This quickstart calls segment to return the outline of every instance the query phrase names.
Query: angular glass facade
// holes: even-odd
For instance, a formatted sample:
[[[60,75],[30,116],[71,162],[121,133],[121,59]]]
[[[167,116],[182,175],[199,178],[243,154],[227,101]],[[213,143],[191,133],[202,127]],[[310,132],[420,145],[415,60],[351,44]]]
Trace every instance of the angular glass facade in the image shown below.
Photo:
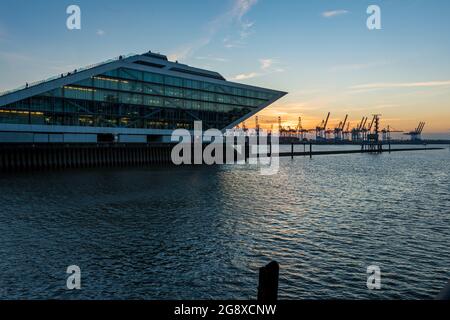
[[[122,67],[91,76],[84,80],[68,84],[0,107],[0,123],[36,125],[130,128],[149,129],[175,129],[179,128],[192,129],[194,121],[201,120],[205,129],[212,128],[222,129],[280,97],[280,93],[237,85],[222,80],[219,85],[218,81],[198,80],[198,77],[180,77],[161,73],[138,70],[126,67]]]

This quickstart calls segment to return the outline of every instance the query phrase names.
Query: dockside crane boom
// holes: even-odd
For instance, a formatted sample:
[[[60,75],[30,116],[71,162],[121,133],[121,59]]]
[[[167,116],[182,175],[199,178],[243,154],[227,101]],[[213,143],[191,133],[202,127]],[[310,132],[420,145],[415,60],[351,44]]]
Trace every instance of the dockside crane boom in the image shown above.
[[[420,128],[419,126],[418,134],[422,134],[423,130],[425,126],[425,122],[422,122]]]
[[[346,122],[347,124],[348,115],[346,115],[344,121],[339,122],[338,126],[334,128],[334,135],[335,141],[339,141],[344,139],[345,137],[345,133],[344,133]]]
[[[322,120],[322,122],[318,125],[317,125],[315,129],[316,135],[316,140],[325,140],[327,139],[327,135],[326,128],[331,114],[329,111],[328,114],[326,118],[326,120]],[[313,131],[315,130],[310,130]]]
[[[328,124],[329,119],[331,114],[329,111],[323,127],[323,131],[324,129],[325,131]]]
[[[371,131],[376,118],[375,114],[372,119],[372,121],[369,127],[368,128],[369,133]]]
[[[366,128],[367,120],[368,122],[368,117],[365,117],[364,120],[363,124],[361,128],[361,130],[364,130]]]
[[[361,130],[362,129],[365,118],[366,117],[363,117],[360,123],[357,127],[357,130]]]
[[[400,133],[404,131],[398,130],[397,130],[389,125],[385,129],[381,130],[382,133],[382,137],[383,141],[391,141],[391,133]]]
[[[413,131],[405,133],[405,135],[409,135],[411,137],[411,141],[420,141],[422,140],[421,135],[425,126],[425,122],[420,122],[417,128]]]
[[[344,130],[345,128],[345,126],[347,122],[348,118],[348,113],[345,117],[344,121],[342,125],[341,130]]]

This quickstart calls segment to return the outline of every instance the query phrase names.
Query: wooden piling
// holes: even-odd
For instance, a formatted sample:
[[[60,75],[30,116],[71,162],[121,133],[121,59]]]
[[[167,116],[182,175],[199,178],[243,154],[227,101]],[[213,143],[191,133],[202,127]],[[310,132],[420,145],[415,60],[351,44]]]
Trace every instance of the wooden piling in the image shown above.
[[[279,264],[275,261],[273,261],[266,266],[259,269],[259,274],[258,297],[257,299],[259,303],[275,303],[278,298],[279,271]]]

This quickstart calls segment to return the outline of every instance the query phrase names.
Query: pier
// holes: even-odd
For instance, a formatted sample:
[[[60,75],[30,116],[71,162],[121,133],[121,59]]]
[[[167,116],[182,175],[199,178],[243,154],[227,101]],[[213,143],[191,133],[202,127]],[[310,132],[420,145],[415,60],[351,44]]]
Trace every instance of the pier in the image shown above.
[[[420,147],[396,148],[391,145],[374,145],[376,146],[368,145],[361,145],[361,149],[349,150],[338,150],[316,151],[313,150],[313,144],[297,144],[303,146],[304,151],[295,151],[295,144],[291,144],[291,152],[280,152],[279,155],[281,157],[289,157],[306,156],[313,157],[311,156],[332,155],[357,154],[364,153],[368,154],[381,153],[401,152],[442,150],[446,148],[438,147]]]
[[[8,144],[0,145],[0,172],[8,172],[42,170],[59,170],[77,168],[142,166],[164,164],[172,164],[171,154],[174,144],[156,143],[148,144],[82,144],[78,145],[68,144],[34,144],[14,145]],[[429,147],[425,148],[414,147],[402,148],[387,146],[377,146],[376,148],[361,146],[361,149],[349,150],[337,150],[315,151],[312,144],[291,144],[289,152],[279,152],[280,157],[307,157],[330,155],[339,155],[365,153],[399,152],[431,150],[440,150],[444,148]],[[245,155],[235,152],[235,161],[264,156],[263,154],[251,154],[248,145],[244,148]],[[295,146],[303,146],[303,151],[297,151]],[[273,156],[269,145],[268,156]],[[224,155],[226,149],[224,144]]]
[[[166,164],[171,162],[171,151],[172,145],[164,144],[124,145],[120,144],[114,145],[107,145],[95,144],[93,145],[25,145],[17,146],[7,145],[0,146],[0,171],[4,172],[15,171],[44,170],[55,170],[77,168],[111,167],[134,166],[157,164]]]

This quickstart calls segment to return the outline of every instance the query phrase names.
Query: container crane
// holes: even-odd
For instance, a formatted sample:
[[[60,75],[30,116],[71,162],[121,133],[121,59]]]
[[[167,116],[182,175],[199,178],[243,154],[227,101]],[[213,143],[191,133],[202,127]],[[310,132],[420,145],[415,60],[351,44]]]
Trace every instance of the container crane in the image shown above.
[[[380,119],[381,115],[379,114],[374,114],[373,117],[372,121],[368,129],[368,133],[366,137],[369,142],[374,144],[379,142],[380,123]],[[372,129],[373,127],[373,131]]]
[[[368,119],[367,117],[363,117],[361,121],[357,126],[357,127],[352,129],[351,134],[352,132],[352,141],[360,141],[361,139],[361,133],[363,130]]]
[[[282,128],[282,123],[281,116],[279,116],[278,119],[278,130],[280,135],[281,137],[281,135],[284,130],[283,126]]]
[[[404,135],[407,135],[411,137],[411,141],[421,141],[422,139],[421,135],[425,126],[426,123],[424,122],[420,122],[418,126],[415,130],[410,132],[404,133]]]
[[[385,127],[382,131],[381,129],[382,136],[382,140],[385,141],[391,141],[391,133],[400,133],[404,131],[398,130],[397,130],[388,125],[386,129]]]
[[[339,141],[344,140],[344,133],[346,122],[347,124],[348,115],[346,115],[344,121],[339,123],[338,128],[337,126],[334,130],[334,136],[336,141]]]
[[[326,126],[327,128],[328,122],[331,114],[329,111],[328,114],[326,118],[326,120],[322,120],[321,124],[317,125],[315,130],[316,134],[316,140],[319,141],[323,141],[327,139]]]
[[[304,129],[302,125],[302,119],[300,116],[298,119],[298,122],[296,130],[297,135],[300,141],[305,141],[306,139],[306,132],[307,134],[308,130]]]
[[[351,123],[349,122],[348,121],[346,129],[342,132],[343,139],[344,141],[348,141],[349,139],[350,133],[351,133],[350,129]]]
[[[376,116],[374,115],[370,124],[366,129],[366,124],[368,119],[366,116],[366,120],[364,125],[362,129],[362,140],[364,141],[369,140],[369,136],[372,130],[374,123],[376,119]]]
[[[278,117],[278,121],[279,135],[281,136],[285,136],[289,135],[290,128],[289,127],[287,128],[283,127],[282,122],[281,116]]]

